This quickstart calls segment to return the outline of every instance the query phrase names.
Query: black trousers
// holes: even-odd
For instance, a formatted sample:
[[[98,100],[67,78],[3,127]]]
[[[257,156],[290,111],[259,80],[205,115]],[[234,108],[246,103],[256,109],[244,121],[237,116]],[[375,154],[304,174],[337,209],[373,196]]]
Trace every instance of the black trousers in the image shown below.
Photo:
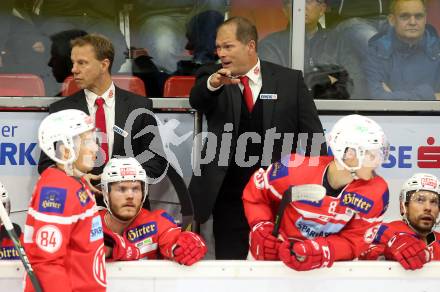
[[[225,184],[217,198],[213,213],[213,231],[215,242],[215,258],[221,260],[239,260],[246,259],[249,247],[249,226],[245,217],[243,205],[241,197],[244,186],[229,186]]]

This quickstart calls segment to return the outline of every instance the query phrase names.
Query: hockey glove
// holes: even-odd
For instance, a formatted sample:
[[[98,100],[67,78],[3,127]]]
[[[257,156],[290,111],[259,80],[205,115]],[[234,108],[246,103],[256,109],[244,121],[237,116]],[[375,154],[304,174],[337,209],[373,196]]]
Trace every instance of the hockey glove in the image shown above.
[[[180,264],[189,266],[193,264],[203,258],[207,252],[206,244],[202,238],[197,234],[189,231],[185,231],[180,234],[173,249],[173,259]]]
[[[105,246],[112,248],[112,254],[108,261],[125,261],[138,260],[140,257],[140,252],[138,248],[133,244],[121,236],[116,233],[110,231],[104,230],[104,240]]]
[[[250,242],[250,250],[252,257],[256,260],[279,260],[278,251],[283,241],[273,236],[272,232],[274,228],[274,223],[266,221],[262,221],[254,225],[251,230],[249,238]],[[284,239],[288,237],[283,236]]]
[[[390,260],[399,261],[404,268],[413,270],[422,268],[425,263],[431,260],[430,254],[425,243],[422,240],[418,239],[411,235],[403,233],[394,235],[388,242],[385,252],[385,257]]]
[[[385,245],[381,244],[371,244],[366,251],[362,252],[359,257],[360,260],[377,260],[381,257],[383,258],[385,247]]]
[[[294,242],[283,242],[279,251],[279,257],[287,266],[298,271],[305,271],[323,267],[331,267],[334,261],[334,251],[332,246],[324,237],[319,237],[313,240],[309,240]]]

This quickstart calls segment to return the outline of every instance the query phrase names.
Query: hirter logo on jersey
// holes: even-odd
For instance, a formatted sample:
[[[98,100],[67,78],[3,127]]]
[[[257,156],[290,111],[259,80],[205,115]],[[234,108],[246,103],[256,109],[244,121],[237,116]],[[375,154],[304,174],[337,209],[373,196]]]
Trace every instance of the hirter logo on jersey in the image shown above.
[[[135,169],[130,167],[125,167],[127,168],[122,168],[120,169],[121,175],[121,176],[136,175],[136,173]]]
[[[133,243],[141,240],[151,236],[157,233],[157,226],[156,222],[149,222],[147,223],[128,230],[126,234],[129,241]]]
[[[375,203],[371,200],[357,193],[353,192],[344,192],[341,198],[341,206],[346,206],[365,214],[369,212]]]
[[[39,205],[39,212],[49,212],[61,214],[64,212],[67,190],[62,188],[48,187],[43,187],[41,190]]]
[[[14,246],[4,246],[0,248],[0,260],[16,260],[20,259],[17,251]]]

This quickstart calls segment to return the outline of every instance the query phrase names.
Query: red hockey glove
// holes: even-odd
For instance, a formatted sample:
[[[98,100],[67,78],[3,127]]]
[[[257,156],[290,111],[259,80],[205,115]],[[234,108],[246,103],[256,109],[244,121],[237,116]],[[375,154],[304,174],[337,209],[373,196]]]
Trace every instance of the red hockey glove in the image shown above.
[[[283,242],[279,250],[279,257],[287,266],[298,271],[305,271],[317,268],[326,267],[331,267],[334,261],[334,250],[330,243],[323,237],[319,237],[313,240],[309,240],[294,242]]]
[[[431,260],[429,252],[426,245],[422,240],[418,239],[411,235],[403,233],[394,235],[388,242],[385,252],[386,259],[398,261],[405,269],[409,269],[413,270],[422,268],[425,263]]]
[[[138,260],[140,257],[140,252],[138,248],[133,244],[118,234],[113,232],[109,232],[105,230],[104,233],[104,240],[105,246],[112,248],[112,256],[107,261],[125,261]]]
[[[180,234],[173,249],[173,256],[174,260],[180,264],[186,265],[190,266],[204,257],[207,252],[206,244],[202,238],[197,234],[189,231],[185,231]]]
[[[250,242],[250,250],[252,257],[256,260],[279,260],[278,251],[283,241],[273,236],[272,232],[274,228],[274,223],[266,221],[262,221],[254,225],[251,230],[249,238]],[[282,233],[281,233],[283,238],[287,238]]]
[[[360,256],[359,257],[360,260],[378,260],[379,258],[380,257],[384,255],[385,245],[381,244],[371,244],[366,251],[362,252]]]

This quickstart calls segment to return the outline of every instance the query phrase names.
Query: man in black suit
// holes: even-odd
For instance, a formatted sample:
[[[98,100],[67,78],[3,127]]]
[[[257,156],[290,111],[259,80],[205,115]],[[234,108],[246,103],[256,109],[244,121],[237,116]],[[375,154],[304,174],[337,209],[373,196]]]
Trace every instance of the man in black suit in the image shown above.
[[[288,69],[268,62],[260,61],[257,54],[257,32],[255,26],[244,18],[234,17],[224,22],[217,31],[216,48],[221,64],[199,69],[196,84],[191,91],[190,100],[192,107],[205,114],[209,131],[217,137],[216,141],[209,143],[212,136],[208,136],[198,163],[194,167],[194,174],[189,187],[195,209],[195,219],[200,223],[204,223],[213,213],[213,228],[215,243],[216,259],[243,259],[247,256],[249,227],[245,217],[241,198],[243,189],[254,171],[280,159],[282,155],[286,155],[295,152],[299,133],[306,133],[307,141],[306,153],[311,153],[317,155],[326,153],[323,131],[314,102],[309,95],[300,71]],[[213,160],[204,164],[200,162],[210,155]],[[316,140],[312,146],[312,136],[314,132]]]
[[[114,58],[114,49],[112,43],[106,38],[100,35],[91,34],[74,39],[71,43],[72,47],[71,56],[73,77],[78,86],[83,89],[71,96],[51,104],[48,112],[53,113],[65,109],[79,109],[95,118],[100,106],[103,111],[105,128],[100,130],[106,134],[101,137],[102,148],[105,143],[108,149],[106,154],[102,153],[98,162],[92,173],[82,176],[92,185],[91,180],[99,181],[105,161],[110,157],[125,156],[134,156],[141,163],[149,178],[158,178],[163,175],[166,167],[166,161],[163,154],[162,144],[154,116],[148,112],[152,113],[152,103],[150,99],[130,93],[115,86],[111,78],[111,69]],[[38,169],[40,173],[54,163],[42,152],[39,161]],[[144,135],[135,139],[133,137],[148,125],[151,131]],[[131,124],[128,119],[131,113],[136,110],[142,111],[137,115],[133,115],[134,120]],[[94,194],[100,194],[99,189],[93,187]],[[97,196],[98,202],[103,198]],[[148,202],[143,206],[149,208]],[[102,104],[97,104],[99,99]]]

